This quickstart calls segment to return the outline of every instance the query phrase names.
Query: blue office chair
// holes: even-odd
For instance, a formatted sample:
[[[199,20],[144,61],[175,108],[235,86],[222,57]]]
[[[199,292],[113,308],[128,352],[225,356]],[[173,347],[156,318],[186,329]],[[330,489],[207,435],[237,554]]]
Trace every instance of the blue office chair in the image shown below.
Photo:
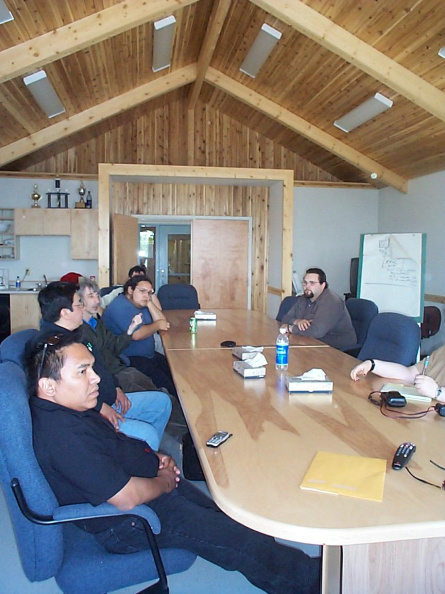
[[[59,506],[56,499],[43,474],[35,457],[32,442],[32,425],[24,372],[17,364],[8,361],[0,364],[0,405],[2,412],[0,416],[0,481],[8,507],[24,572],[30,581],[41,581],[54,577],[65,594],[100,594],[159,578],[157,582],[144,591],[169,592],[166,575],[187,570],[195,560],[195,554],[181,549],[163,549],[160,556],[152,530],[156,533],[160,531],[160,523],[155,513],[148,506],[142,505],[129,512],[121,512],[108,503],[95,507],[87,504]],[[154,554],[150,550],[132,554],[122,555],[109,553],[98,544],[93,535],[83,531],[72,524],[73,520],[109,515],[123,515],[137,515],[145,524]]]
[[[378,314],[378,307],[373,301],[365,299],[353,298],[348,298],[345,303],[347,309],[350,315],[356,334],[357,339],[356,343],[341,350],[350,355],[356,357],[363,345],[367,336],[370,323],[374,317]]]
[[[388,312],[377,314],[372,320],[370,324],[365,342],[358,355],[358,359],[362,360],[371,359],[376,359],[394,362],[409,366],[415,363],[420,343],[420,330],[419,326],[413,318],[401,314]]]
[[[276,318],[277,321],[281,322],[285,314],[289,311],[296,301],[297,300],[297,296],[286,296],[282,301],[279,308]]]
[[[193,285],[179,284],[167,284],[161,286],[157,292],[157,294],[163,310],[184,309],[191,309],[195,310],[200,308],[200,306],[196,289]]]
[[[35,329],[26,329],[14,333],[7,337],[0,345],[0,362],[10,361],[22,367],[23,363],[22,361],[26,343],[39,332]]]

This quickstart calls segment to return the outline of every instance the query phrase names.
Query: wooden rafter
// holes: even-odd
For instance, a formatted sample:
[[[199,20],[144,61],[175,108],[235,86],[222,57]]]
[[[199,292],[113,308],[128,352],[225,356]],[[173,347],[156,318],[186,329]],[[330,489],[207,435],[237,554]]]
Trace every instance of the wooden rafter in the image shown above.
[[[231,4],[232,0],[217,0],[214,4],[210,20],[209,28],[207,30],[200,53],[198,61],[198,69],[197,78],[192,89],[189,100],[188,109],[192,110],[195,108],[198,97],[204,81],[206,72],[210,64],[212,58],[226,17]]]
[[[183,68],[147,83],[102,103],[23,138],[0,149],[0,166],[2,166],[63,138],[67,137],[77,132],[152,99],[191,83],[196,79],[196,63]]]
[[[445,94],[434,86],[347,31],[299,0],[250,0],[251,2],[337,55],[386,85],[434,116],[445,121]]]
[[[371,159],[300,117],[222,73],[210,66],[206,75],[206,81],[292,130],[308,139],[370,175],[372,173],[376,173],[379,179],[405,193],[407,193],[408,181]]]
[[[0,84],[52,62],[147,22],[163,17],[196,2],[196,0],[141,0],[131,0],[131,2],[124,1],[91,15],[38,37],[2,51],[0,55]]]

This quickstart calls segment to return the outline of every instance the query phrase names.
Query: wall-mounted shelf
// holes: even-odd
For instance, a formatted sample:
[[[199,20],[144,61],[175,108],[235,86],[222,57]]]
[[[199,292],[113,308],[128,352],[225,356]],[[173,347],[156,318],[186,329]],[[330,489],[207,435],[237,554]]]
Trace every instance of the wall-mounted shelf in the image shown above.
[[[14,218],[14,209],[0,209],[0,260],[13,260],[18,259],[19,255],[18,254],[17,244],[15,235]]]

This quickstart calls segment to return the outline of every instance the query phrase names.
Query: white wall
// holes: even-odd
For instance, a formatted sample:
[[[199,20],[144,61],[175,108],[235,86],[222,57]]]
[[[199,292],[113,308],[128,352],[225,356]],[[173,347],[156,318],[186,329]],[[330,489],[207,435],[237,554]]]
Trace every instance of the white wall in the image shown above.
[[[422,232],[427,234],[425,282],[425,292],[430,294],[445,295],[445,269],[444,265],[445,243],[445,171],[436,173],[409,181],[409,194],[403,194],[394,189],[386,188],[379,192],[379,232]],[[422,352],[429,352],[438,346],[445,343],[445,329],[444,324],[445,306],[435,303],[425,302],[425,305],[436,305],[442,310],[442,329],[435,337],[422,341]]]
[[[70,271],[89,276],[98,274],[97,262],[88,260],[72,260],[70,254],[70,237],[61,237],[50,236],[46,237],[23,237],[19,239],[20,245],[19,260],[0,260],[0,269],[7,269],[9,273],[9,283],[15,281],[16,276],[23,277],[26,268],[30,268],[30,274],[23,286],[25,288],[30,288],[37,282],[42,282],[44,273],[49,280],[57,280],[63,275]],[[15,178],[0,177],[0,208],[27,208],[32,206],[33,202],[30,197],[34,190],[34,184],[38,184],[38,190],[42,197],[38,205],[45,209],[47,205],[46,191],[54,191],[54,178],[49,179]],[[61,180],[61,190],[70,192],[69,207],[73,208],[75,202],[80,199],[77,191],[80,185],[79,180]],[[97,208],[97,181],[84,181],[86,190],[90,190],[93,198],[93,208]]]
[[[350,258],[359,257],[360,245],[360,235],[364,233],[374,233],[378,231],[378,216],[379,194],[378,190],[321,188],[305,187],[294,188],[294,238],[293,251],[294,269],[301,280],[308,267],[321,267],[326,273],[328,282],[332,290],[341,296],[349,291]]]

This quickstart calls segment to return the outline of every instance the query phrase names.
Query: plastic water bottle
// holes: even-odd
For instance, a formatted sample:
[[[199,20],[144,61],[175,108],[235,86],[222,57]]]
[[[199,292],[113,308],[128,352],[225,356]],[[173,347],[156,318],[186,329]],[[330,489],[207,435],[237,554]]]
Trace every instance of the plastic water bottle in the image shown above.
[[[288,369],[288,360],[289,340],[285,328],[280,328],[280,332],[276,340],[276,370],[284,371]]]
[[[16,278],[16,282],[15,284],[16,290],[20,290],[21,287],[21,283],[20,278],[18,275]]]

